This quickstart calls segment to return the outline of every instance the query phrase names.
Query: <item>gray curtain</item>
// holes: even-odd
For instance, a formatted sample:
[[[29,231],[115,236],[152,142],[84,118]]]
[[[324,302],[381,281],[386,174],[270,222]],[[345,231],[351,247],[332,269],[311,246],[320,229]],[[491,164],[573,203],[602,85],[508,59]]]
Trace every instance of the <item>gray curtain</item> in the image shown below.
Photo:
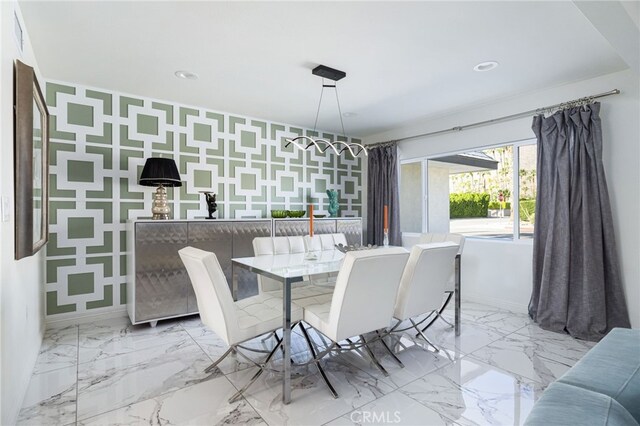
[[[389,244],[401,246],[399,205],[397,143],[392,142],[369,148],[368,153],[367,222],[367,243],[383,245],[384,205],[388,205],[389,235]]]
[[[624,297],[615,244],[612,215],[602,159],[602,133],[599,115],[600,102],[559,111],[546,118],[542,115],[534,117],[533,127],[538,143],[537,172],[537,197],[533,252],[533,290],[528,313],[542,328],[559,332],[565,331],[576,338],[598,341],[613,327],[630,327],[629,316]]]

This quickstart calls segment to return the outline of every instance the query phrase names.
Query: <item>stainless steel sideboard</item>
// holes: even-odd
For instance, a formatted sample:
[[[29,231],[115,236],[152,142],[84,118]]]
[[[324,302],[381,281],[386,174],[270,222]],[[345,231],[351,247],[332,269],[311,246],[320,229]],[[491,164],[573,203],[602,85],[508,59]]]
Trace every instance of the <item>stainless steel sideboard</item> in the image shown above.
[[[308,235],[309,219],[230,219],[156,220],[142,219],[128,221],[127,226],[127,310],[132,324],[149,323],[153,326],[160,320],[198,313],[195,295],[187,273],[178,254],[181,248],[191,246],[215,252],[230,286],[232,277],[231,258],[253,256],[253,238],[273,235],[277,236]],[[314,232],[318,234],[333,233],[344,233],[349,244],[362,244],[362,218],[327,218],[314,220]],[[245,270],[238,270],[238,299],[258,294],[256,275]]]
[[[344,233],[348,244],[362,244],[362,222],[361,218],[337,218],[335,219],[314,219],[314,233],[318,234],[337,233]],[[299,219],[273,219],[274,225],[273,236],[280,236],[309,235],[309,220]]]

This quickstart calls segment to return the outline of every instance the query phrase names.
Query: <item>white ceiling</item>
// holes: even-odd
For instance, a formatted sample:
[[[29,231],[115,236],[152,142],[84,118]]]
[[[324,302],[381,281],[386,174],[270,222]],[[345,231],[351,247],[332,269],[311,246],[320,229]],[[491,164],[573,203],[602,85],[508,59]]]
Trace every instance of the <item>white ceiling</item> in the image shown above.
[[[347,77],[338,83],[342,111],[358,114],[344,119],[347,135],[367,136],[424,117],[488,101],[622,70],[628,67],[572,2],[312,2],[41,2],[23,1],[20,5],[38,62],[44,77],[305,126],[313,127],[322,80],[309,71],[319,63],[346,71]],[[340,129],[334,94],[326,91],[318,127],[332,131]],[[472,66],[486,60],[497,60],[501,65],[491,72],[475,73]],[[189,70],[201,76],[197,81],[180,80],[173,75],[176,70]]]

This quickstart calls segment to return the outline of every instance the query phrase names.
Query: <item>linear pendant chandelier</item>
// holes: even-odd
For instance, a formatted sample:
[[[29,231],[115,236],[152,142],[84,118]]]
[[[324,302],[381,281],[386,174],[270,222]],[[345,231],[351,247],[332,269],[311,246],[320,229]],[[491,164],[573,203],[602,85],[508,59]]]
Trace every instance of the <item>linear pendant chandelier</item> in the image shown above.
[[[346,152],[350,153],[353,158],[362,153],[368,157],[367,149],[361,144],[353,142],[350,143],[343,141],[336,140],[332,142],[326,139],[319,138],[315,139],[307,136],[299,136],[292,139],[286,138],[285,148],[292,144],[303,151],[313,147],[320,153],[324,153],[329,149],[333,150],[338,156]],[[346,76],[345,72],[322,65],[320,65],[312,70],[312,74],[319,76],[323,78],[323,83],[317,110],[313,131],[315,132],[318,120],[324,89],[325,88],[335,88],[336,99],[343,133],[346,139],[346,134],[340,106],[336,82]],[[324,84],[324,78],[334,80],[334,84]]]

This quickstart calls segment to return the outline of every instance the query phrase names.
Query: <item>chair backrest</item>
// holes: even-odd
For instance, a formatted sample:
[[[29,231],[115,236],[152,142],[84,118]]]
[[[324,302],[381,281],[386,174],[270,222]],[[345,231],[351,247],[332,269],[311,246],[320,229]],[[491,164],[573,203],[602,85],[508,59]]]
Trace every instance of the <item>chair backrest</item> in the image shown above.
[[[447,241],[455,243],[459,246],[458,254],[462,254],[464,247],[465,239],[464,235],[460,234],[452,233],[424,233],[420,235],[419,245],[421,244],[447,242]]]
[[[234,343],[233,338],[233,330],[237,325],[236,313],[233,299],[225,276],[215,254],[192,247],[185,247],[178,252],[185,266],[193,286],[201,319],[204,324],[230,345]]]
[[[335,246],[338,244],[347,245],[346,237],[341,233],[335,233],[333,234],[317,234],[312,237],[306,236],[304,238],[305,245],[306,251],[322,251],[335,250]]]
[[[304,238],[301,236],[280,236],[278,237],[260,237],[254,238],[253,243],[254,255],[256,256],[270,254],[280,254],[305,253],[305,247]]]
[[[457,254],[461,256],[464,248],[465,238],[463,234],[449,233],[423,233],[420,237],[419,244],[432,243],[447,242],[447,241],[455,243],[459,246]],[[447,282],[446,291],[454,291],[455,283],[455,259],[451,265],[449,277]]]
[[[282,236],[278,237],[258,237],[253,240],[254,256],[280,254],[286,254],[305,253],[305,244],[303,236]],[[280,290],[282,288],[280,282],[264,276],[259,275],[257,276],[259,292]]]
[[[336,341],[383,328],[388,327],[391,321],[395,299],[401,276],[409,255],[405,249],[400,247],[392,247],[350,252],[346,253],[342,266],[338,275],[328,318],[329,330],[335,335],[330,337]]]
[[[403,320],[436,310],[442,305],[443,295],[447,286],[450,273],[451,265],[458,251],[458,245],[451,242],[441,242],[443,243],[420,244],[413,246],[399,285],[394,311],[394,316],[398,319]]]

